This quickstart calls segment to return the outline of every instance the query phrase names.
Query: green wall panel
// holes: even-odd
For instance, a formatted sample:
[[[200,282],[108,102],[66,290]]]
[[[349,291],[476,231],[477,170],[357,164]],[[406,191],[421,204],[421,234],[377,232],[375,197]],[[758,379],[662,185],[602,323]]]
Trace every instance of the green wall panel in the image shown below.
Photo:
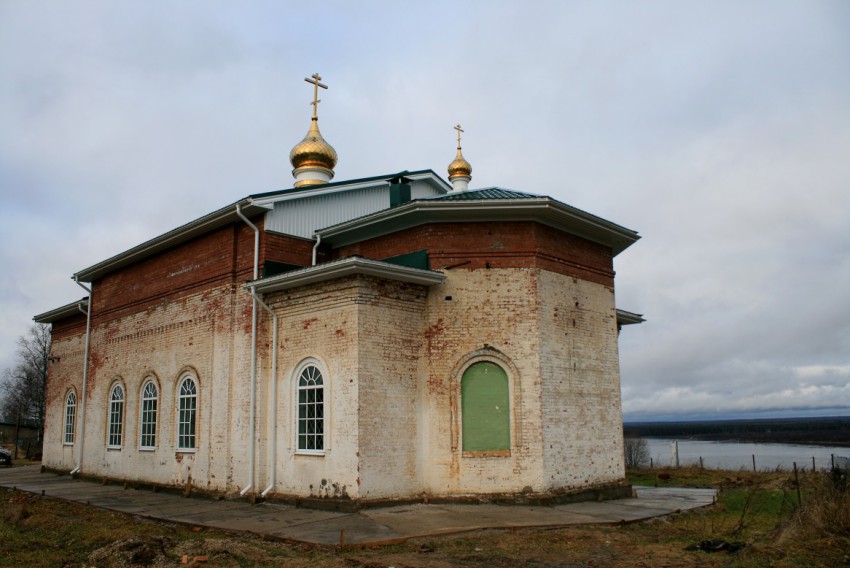
[[[462,451],[497,451],[510,449],[510,423],[508,378],[504,370],[498,365],[488,362],[474,363],[467,369],[461,378],[462,420]]]

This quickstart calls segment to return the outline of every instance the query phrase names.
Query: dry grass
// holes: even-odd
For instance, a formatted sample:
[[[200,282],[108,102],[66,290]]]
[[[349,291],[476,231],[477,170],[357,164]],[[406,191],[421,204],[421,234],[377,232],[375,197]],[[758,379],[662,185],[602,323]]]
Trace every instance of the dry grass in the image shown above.
[[[806,487],[802,495],[802,504],[786,519],[778,533],[777,541],[780,546],[793,547],[802,544],[814,555],[820,556],[824,555],[829,556],[829,551],[839,549],[844,551],[843,557],[833,556],[832,560],[850,566],[850,486],[844,477],[822,475]]]

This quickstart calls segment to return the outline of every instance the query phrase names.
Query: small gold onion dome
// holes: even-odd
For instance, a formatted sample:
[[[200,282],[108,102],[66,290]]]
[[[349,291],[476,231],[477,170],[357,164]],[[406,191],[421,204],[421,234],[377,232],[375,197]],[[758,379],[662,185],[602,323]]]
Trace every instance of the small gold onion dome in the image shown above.
[[[458,146],[456,158],[449,164],[448,169],[449,178],[450,180],[454,177],[471,177],[472,168],[469,162],[465,160],[461,152],[461,150]]]
[[[317,118],[313,118],[310,128],[304,139],[293,147],[290,153],[290,161],[295,171],[304,168],[313,168],[327,170],[332,179],[333,171],[338,159],[337,153],[333,147],[324,140],[318,128]],[[321,181],[301,180],[303,182],[312,181],[312,183],[325,183]],[[306,183],[300,185],[307,185]]]

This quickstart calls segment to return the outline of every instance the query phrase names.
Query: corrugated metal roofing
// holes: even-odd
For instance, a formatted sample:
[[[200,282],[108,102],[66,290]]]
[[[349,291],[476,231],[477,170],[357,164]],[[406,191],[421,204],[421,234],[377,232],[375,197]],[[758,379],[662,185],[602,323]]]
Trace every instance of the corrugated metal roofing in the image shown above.
[[[520,199],[539,198],[543,196],[496,187],[454,192],[432,198],[434,200],[444,200],[448,201],[461,200],[483,200],[506,199]]]
[[[265,229],[285,234],[311,239],[317,229],[372,214],[390,207],[389,187],[384,179],[374,186],[361,188],[356,191],[329,193],[307,196],[297,200],[280,201],[274,204],[274,209],[267,215]],[[437,190],[432,182],[427,180],[413,180],[410,184],[413,199],[434,197]]]

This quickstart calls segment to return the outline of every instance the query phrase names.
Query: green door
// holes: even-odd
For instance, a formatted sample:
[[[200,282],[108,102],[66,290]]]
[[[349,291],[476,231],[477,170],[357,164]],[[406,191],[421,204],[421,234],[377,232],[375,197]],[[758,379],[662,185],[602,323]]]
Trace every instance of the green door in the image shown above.
[[[510,423],[508,378],[504,370],[498,365],[488,362],[480,362],[472,365],[464,373],[461,380],[462,418],[462,451],[497,451],[510,449]]]

